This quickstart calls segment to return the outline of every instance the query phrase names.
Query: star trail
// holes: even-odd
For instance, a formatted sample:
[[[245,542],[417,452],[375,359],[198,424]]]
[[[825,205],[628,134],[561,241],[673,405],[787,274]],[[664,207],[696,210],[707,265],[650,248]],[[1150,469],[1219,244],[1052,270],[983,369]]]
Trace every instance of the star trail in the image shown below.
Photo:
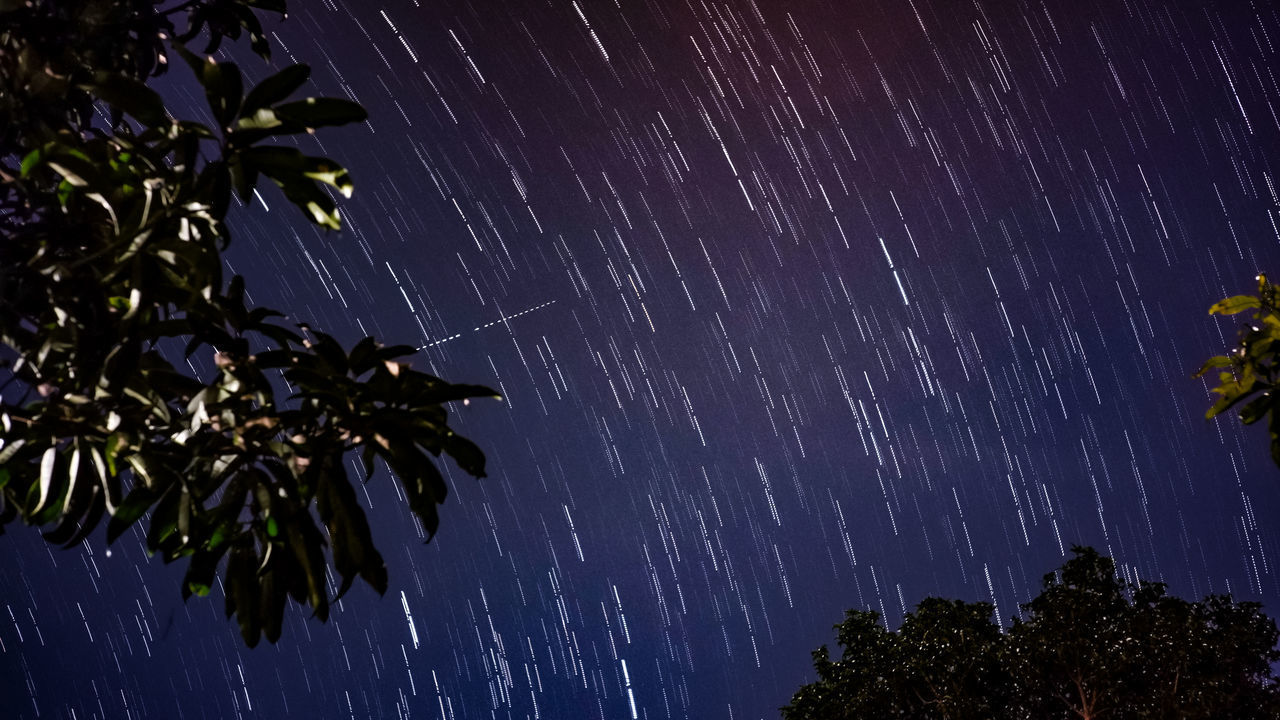
[[[0,542],[0,715],[17,718],[733,718],[770,718],[812,674],[810,655],[848,608],[877,609],[892,626],[925,595],[992,601],[1005,625],[1076,543],[1097,546],[1128,578],[1161,579],[1186,598],[1228,592],[1278,611],[1280,484],[1262,429],[1202,419],[1211,397],[1193,370],[1234,342],[1236,326],[1205,313],[1218,298],[1252,291],[1257,271],[1279,272],[1280,12],[1265,2],[622,0],[293,2],[288,20],[270,25],[277,64],[310,63],[317,93],[354,99],[370,110],[369,122],[298,140],[346,164],[357,186],[339,234],[310,228],[272,187],[234,213],[228,269],[245,274],[252,299],[351,342],[367,334],[420,348],[413,365],[454,381],[491,385],[505,398],[454,407],[459,429],[488,453],[490,477],[477,482],[443,465],[452,490],[430,545],[383,469],[361,492],[392,580],[385,598],[357,585],[322,626],[291,605],[280,644],[247,651],[222,613],[222,594],[181,602],[178,569],[147,558],[138,529],[105,550],[100,533],[70,552],[46,548],[37,532],[15,526]],[[204,100],[177,68],[160,85],[176,114],[200,119]],[[239,48],[230,51],[253,81],[274,71]]]

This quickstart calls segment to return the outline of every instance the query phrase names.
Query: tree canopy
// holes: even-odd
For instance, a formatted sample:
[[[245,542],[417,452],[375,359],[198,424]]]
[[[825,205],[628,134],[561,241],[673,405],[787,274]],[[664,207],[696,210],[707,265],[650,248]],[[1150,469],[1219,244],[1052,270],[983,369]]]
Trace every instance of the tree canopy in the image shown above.
[[[1090,548],[1075,547],[1074,554],[1058,571],[1044,576],[1042,593],[1025,605],[1006,631],[994,622],[991,603],[926,598],[895,632],[886,629],[876,611],[850,610],[836,630],[842,656],[834,661],[825,645],[812,654],[818,680],[801,688],[782,711],[786,720],[850,720],[857,718],[1092,720],[1104,718],[1259,719],[1280,717],[1280,688],[1271,666],[1280,659],[1278,626],[1253,602],[1234,602],[1229,596],[1213,595],[1195,603],[1167,595],[1162,583],[1131,583],[1118,577],[1113,562]]]
[[[14,518],[45,527],[50,543],[77,545],[105,520],[108,543],[147,516],[146,546],[167,561],[186,559],[182,596],[208,594],[221,568],[228,616],[236,615],[244,642],[277,641],[289,596],[325,620],[330,603],[359,577],[382,593],[388,576],[343,460],[350,451],[360,454],[366,482],[381,461],[389,466],[431,539],[448,487],[432,456],[449,455],[466,473],[483,478],[486,458],[477,446],[449,428],[446,402],[497,394],[485,387],[453,384],[410,367],[400,359],[416,349],[365,338],[349,348],[306,325],[280,323],[281,312],[247,304],[243,278],[224,279],[222,255],[233,237],[226,221],[234,196],[247,204],[263,178],[272,181],[312,224],[335,231],[342,225],[335,198],[352,194],[350,173],[330,158],[307,156],[292,139],[320,128],[362,122],[366,111],[348,99],[295,96],[310,79],[307,65],[288,66],[247,89],[238,65],[212,57],[223,42],[247,35],[252,51],[266,61],[271,51],[259,14],[284,16],[283,0],[93,0],[0,0],[0,475],[0,532]],[[203,87],[213,125],[177,118],[149,83],[175,60]],[[335,589],[325,580],[331,563],[339,583]],[[203,40],[201,56],[186,46]]]

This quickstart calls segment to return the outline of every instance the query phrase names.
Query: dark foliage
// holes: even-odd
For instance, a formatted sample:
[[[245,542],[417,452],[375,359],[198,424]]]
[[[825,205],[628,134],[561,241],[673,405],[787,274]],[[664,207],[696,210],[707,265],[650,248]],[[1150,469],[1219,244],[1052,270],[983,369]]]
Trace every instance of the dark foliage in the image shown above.
[[[1248,720],[1280,717],[1280,689],[1271,667],[1280,657],[1276,644],[1280,631],[1257,603],[1237,602],[1220,595],[1193,603],[1166,595],[1162,583],[1131,584],[1116,577],[1114,564],[1091,548],[1074,548],[1074,556],[1058,571],[1045,576],[1041,595],[1022,606],[1023,615],[1004,633],[992,619],[992,605],[927,598],[896,632],[886,630],[875,611],[850,611],[836,630],[843,657],[833,662],[825,645],[813,653],[818,680],[801,688],[782,712],[787,720],[846,720],[867,718],[1073,720],[1179,718],[1185,720],[1220,718]]]
[[[469,474],[482,478],[486,459],[476,445],[450,430],[445,402],[496,394],[485,387],[451,384],[398,362],[414,348],[382,345],[367,337],[348,350],[324,333],[271,321],[281,313],[247,305],[242,278],[223,279],[221,254],[232,239],[225,221],[233,193],[248,202],[261,178],[270,179],[311,223],[336,230],[341,225],[333,193],[350,196],[353,180],[339,164],[273,140],[366,119],[364,109],[350,100],[292,97],[309,79],[306,65],[290,66],[246,90],[237,65],[194,55],[185,43],[201,39],[206,54],[246,34],[255,54],[270,57],[259,13],[284,15],[284,0],[191,0],[165,6],[153,0],[0,0],[0,360],[0,531],[15,518],[46,527],[48,541],[72,547],[106,520],[108,543],[147,515],[146,546],[167,561],[188,560],[182,595],[207,594],[223,566],[227,616],[236,614],[244,642],[277,641],[289,596],[325,620],[331,602],[359,577],[384,593],[388,576],[342,459],[358,451],[368,480],[380,459],[393,471],[430,538],[448,488],[431,456],[449,455]],[[167,70],[175,57],[203,86],[216,128],[174,118],[148,81]],[[191,355],[214,361],[208,378],[187,371]],[[325,581],[330,562],[339,582],[335,589]]]

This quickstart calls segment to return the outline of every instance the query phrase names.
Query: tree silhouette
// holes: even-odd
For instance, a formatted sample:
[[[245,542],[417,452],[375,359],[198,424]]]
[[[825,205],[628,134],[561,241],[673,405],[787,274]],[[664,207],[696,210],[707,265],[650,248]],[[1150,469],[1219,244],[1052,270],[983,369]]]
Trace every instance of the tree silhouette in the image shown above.
[[[825,645],[813,653],[818,680],[802,687],[782,710],[785,720],[850,720],[856,718],[1074,720],[1183,718],[1255,720],[1280,717],[1280,689],[1271,667],[1280,657],[1276,644],[1280,631],[1258,604],[1215,595],[1194,603],[1168,596],[1162,583],[1129,583],[1117,577],[1113,562],[1090,548],[1077,547],[1062,569],[1044,576],[1042,593],[1022,607],[1023,614],[1005,633],[992,619],[992,605],[926,598],[895,632],[885,629],[877,612],[852,610],[836,629],[843,656],[833,662]]]

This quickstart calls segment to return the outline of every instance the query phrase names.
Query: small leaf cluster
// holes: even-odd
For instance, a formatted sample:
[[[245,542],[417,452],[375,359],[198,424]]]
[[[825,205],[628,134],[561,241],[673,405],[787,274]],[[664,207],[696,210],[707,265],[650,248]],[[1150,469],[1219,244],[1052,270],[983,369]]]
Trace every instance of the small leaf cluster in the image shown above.
[[[1117,578],[1113,563],[1092,549],[1079,547],[1061,569],[1044,577],[1041,595],[1021,606],[1023,613],[1005,632],[992,620],[993,605],[931,598],[922,601],[895,632],[885,629],[878,612],[851,610],[836,629],[843,656],[833,661],[825,645],[813,653],[818,680],[801,688],[782,711],[785,720],[850,720],[856,718],[1063,720],[1083,718],[1188,719],[1236,718],[1261,720],[1280,716],[1280,689],[1271,667],[1280,657],[1276,622],[1262,613],[1260,605],[1215,595],[1194,603],[1167,595],[1163,583],[1131,583]]]
[[[1280,466],[1280,417],[1275,392],[1280,381],[1280,290],[1267,280],[1266,274],[1258,274],[1258,295],[1238,295],[1218,301],[1209,310],[1209,314],[1234,315],[1253,309],[1252,321],[1242,324],[1238,332],[1238,344],[1231,354],[1211,358],[1195,373],[1195,377],[1206,376],[1211,370],[1218,369],[1218,385],[1211,390],[1220,397],[1206,412],[1206,418],[1211,418],[1240,405],[1238,416],[1245,425],[1253,424],[1265,419],[1271,442],[1271,454],[1274,462]]]
[[[448,489],[435,460],[446,454],[471,476],[484,477],[485,457],[477,446],[451,429],[446,402],[496,394],[486,387],[452,384],[402,362],[415,349],[363,339],[348,350],[326,333],[280,322],[281,312],[249,305],[242,277],[223,278],[221,255],[232,238],[226,221],[233,195],[248,203],[260,178],[270,178],[311,224],[335,230],[341,226],[334,195],[350,196],[353,181],[341,165],[272,139],[365,120],[364,108],[343,98],[292,98],[310,78],[306,65],[290,66],[247,89],[237,65],[195,55],[184,43],[203,33],[214,51],[222,40],[248,34],[252,48],[265,58],[270,52],[256,11],[284,12],[280,0],[193,0],[164,9],[147,0],[0,0],[0,417],[0,534],[12,519],[46,527],[49,542],[76,546],[105,520],[108,543],[147,517],[146,548],[167,561],[186,560],[182,597],[208,594],[223,568],[227,616],[236,616],[245,643],[279,639],[289,597],[321,619],[358,576],[382,593],[388,578],[343,458],[358,453],[367,482],[381,462],[391,469],[430,538]],[[170,54],[183,60],[204,90],[215,127],[175,118],[147,82],[166,68]]]

